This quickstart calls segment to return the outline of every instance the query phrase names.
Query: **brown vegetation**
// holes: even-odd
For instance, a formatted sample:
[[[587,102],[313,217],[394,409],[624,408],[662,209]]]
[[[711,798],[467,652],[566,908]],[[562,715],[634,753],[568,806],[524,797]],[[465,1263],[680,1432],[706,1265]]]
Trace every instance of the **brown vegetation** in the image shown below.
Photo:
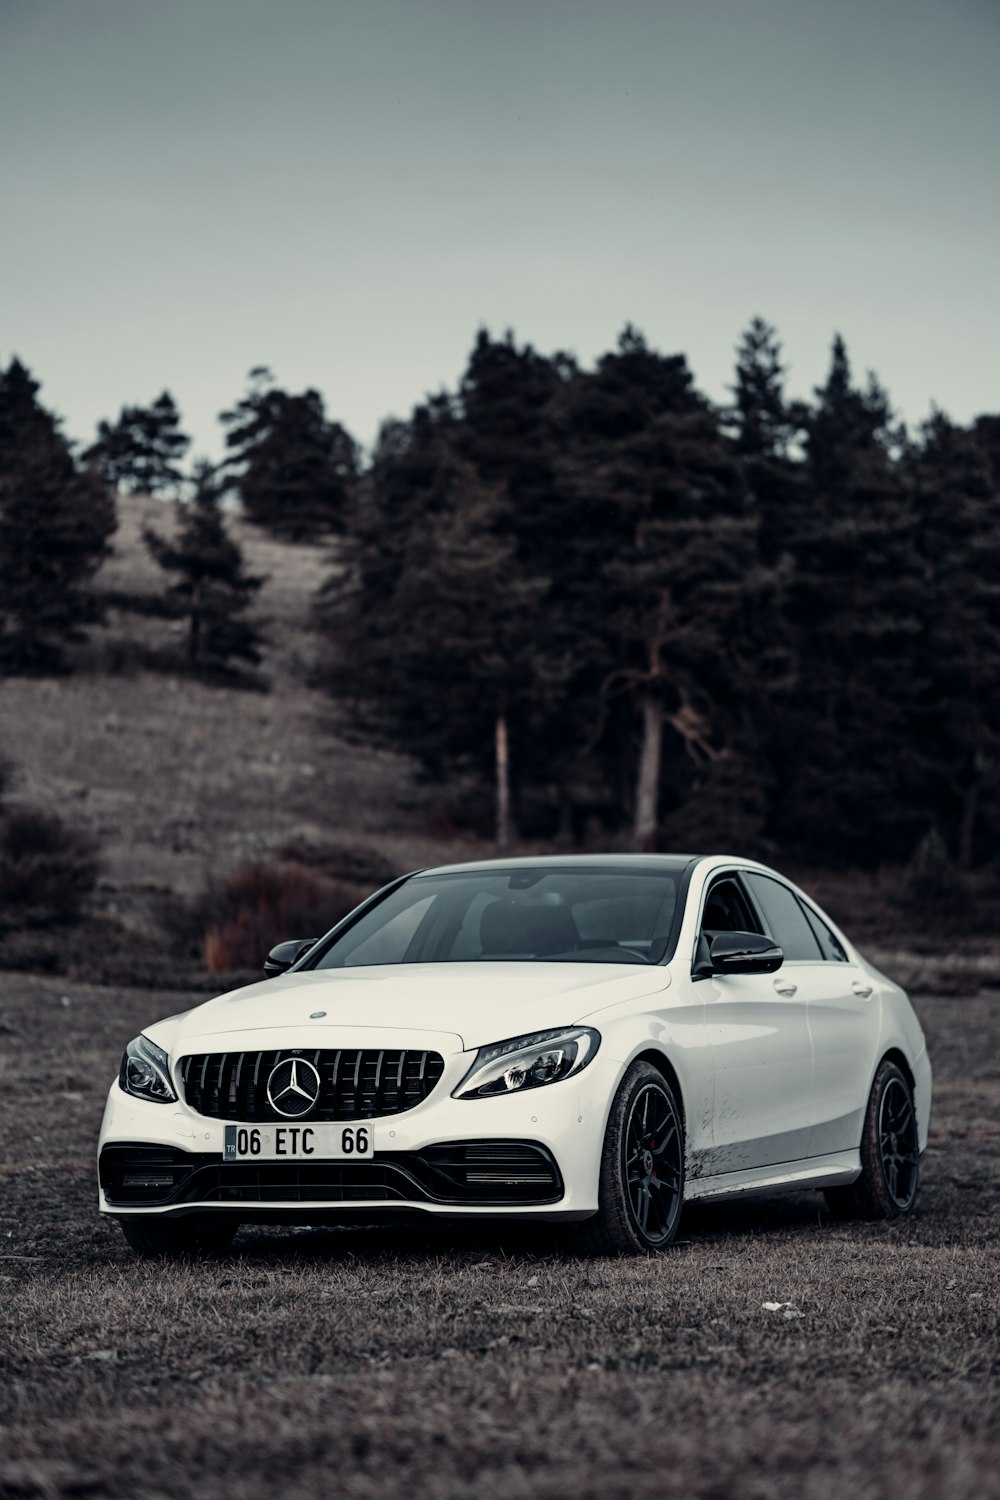
[[[201,951],[206,971],[217,974],[259,967],[262,958],[275,944],[289,937],[318,937],[357,905],[367,891],[326,878],[300,865],[289,863],[274,865],[258,862],[243,866],[227,878],[217,889],[210,890],[192,904],[192,914],[202,931]]]

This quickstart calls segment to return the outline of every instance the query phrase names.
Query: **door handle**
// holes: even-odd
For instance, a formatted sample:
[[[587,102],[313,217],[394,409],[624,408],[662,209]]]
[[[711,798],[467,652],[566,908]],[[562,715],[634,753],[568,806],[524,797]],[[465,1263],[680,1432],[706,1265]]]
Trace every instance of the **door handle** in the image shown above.
[[[789,997],[794,996],[797,992],[797,985],[793,982],[787,979],[774,979],[773,986],[777,993]]]
[[[852,990],[855,995],[860,998],[865,999],[869,998],[873,992],[873,986],[856,978],[852,983]]]

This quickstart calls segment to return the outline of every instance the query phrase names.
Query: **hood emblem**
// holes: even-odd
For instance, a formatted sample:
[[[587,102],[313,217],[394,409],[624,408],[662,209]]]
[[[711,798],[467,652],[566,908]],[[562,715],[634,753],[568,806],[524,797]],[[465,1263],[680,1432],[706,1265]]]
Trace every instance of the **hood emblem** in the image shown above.
[[[320,1074],[312,1063],[302,1058],[291,1058],[279,1062],[273,1067],[268,1077],[266,1089],[267,1098],[273,1109],[284,1118],[301,1118],[310,1113],[318,1101],[321,1085]]]
[[[310,1013],[309,1019],[321,1019],[326,1017],[327,1012],[322,1010]]]

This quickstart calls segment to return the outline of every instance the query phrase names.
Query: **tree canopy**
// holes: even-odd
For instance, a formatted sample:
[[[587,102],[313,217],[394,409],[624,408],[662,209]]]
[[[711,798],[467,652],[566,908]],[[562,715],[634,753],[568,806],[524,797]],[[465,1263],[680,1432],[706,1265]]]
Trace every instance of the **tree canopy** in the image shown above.
[[[177,530],[172,542],[151,528],[144,529],[143,538],[152,556],[172,580],[167,589],[168,598],[187,623],[187,656],[191,666],[226,667],[233,658],[258,663],[260,632],[243,617],[265,579],[245,574],[240,547],[227,533],[220,505],[221,489],[213,466],[204,463],[195,470],[193,498],[177,504]]]
[[[905,856],[938,824],[958,859],[981,860],[998,825],[996,688],[1000,420],[986,417],[966,431],[937,418],[912,441],[894,420],[889,399],[873,376],[856,383],[844,340],[834,338],[827,377],[811,402],[789,402],[777,331],[756,317],[738,344],[731,406],[717,409],[697,389],[683,355],[659,353],[631,326],[591,370],[480,330],[460,384],[385,427],[346,519],[341,559],[325,590],[318,618],[329,643],[329,684],[351,702],[358,733],[409,750],[433,777],[462,770],[491,802],[505,798],[523,832],[581,834],[594,822],[637,847],[713,842],[862,862]]]
[[[114,500],[98,477],[77,464],[57,420],[37,400],[38,385],[16,357],[0,375],[0,669],[10,671],[42,670],[61,666],[66,644],[83,639],[85,626],[101,618],[100,601],[90,584],[109,551],[109,540],[117,525]]]
[[[358,446],[341,425],[327,418],[322,397],[313,388],[295,396],[275,386],[271,372],[262,366],[251,371],[249,389],[242,399],[219,417],[226,430],[227,464],[230,486],[238,493],[248,519],[286,538],[300,541],[341,530],[345,511],[358,476]]]
[[[100,421],[96,442],[84,452],[83,459],[97,470],[111,489],[133,494],[161,495],[179,492],[184,477],[179,465],[190,445],[190,439],[180,430],[180,414],[169,392],[164,391],[149,407],[129,406],[123,408],[116,422]]]

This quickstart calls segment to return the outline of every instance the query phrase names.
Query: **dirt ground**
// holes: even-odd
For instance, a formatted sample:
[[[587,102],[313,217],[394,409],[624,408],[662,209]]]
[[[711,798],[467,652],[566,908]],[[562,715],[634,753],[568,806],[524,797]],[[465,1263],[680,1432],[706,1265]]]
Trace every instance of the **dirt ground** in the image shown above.
[[[313,1231],[243,1230],[228,1256],[186,1265],[145,1264],[131,1257],[114,1224],[95,1215],[94,1145],[105,1093],[124,1042],[152,1018],[192,1003],[190,995],[102,989],[8,973],[0,982],[0,1497],[297,1497],[574,1497],[578,1500],[685,1496],[700,1500],[827,1500],[832,1497],[979,1500],[1000,1496],[1000,994],[916,999],[937,1069],[933,1134],[924,1163],[919,1212],[902,1224],[846,1226],[829,1221],[817,1194],[688,1212],[677,1245],[662,1259],[575,1261],[552,1231],[428,1229]]]

